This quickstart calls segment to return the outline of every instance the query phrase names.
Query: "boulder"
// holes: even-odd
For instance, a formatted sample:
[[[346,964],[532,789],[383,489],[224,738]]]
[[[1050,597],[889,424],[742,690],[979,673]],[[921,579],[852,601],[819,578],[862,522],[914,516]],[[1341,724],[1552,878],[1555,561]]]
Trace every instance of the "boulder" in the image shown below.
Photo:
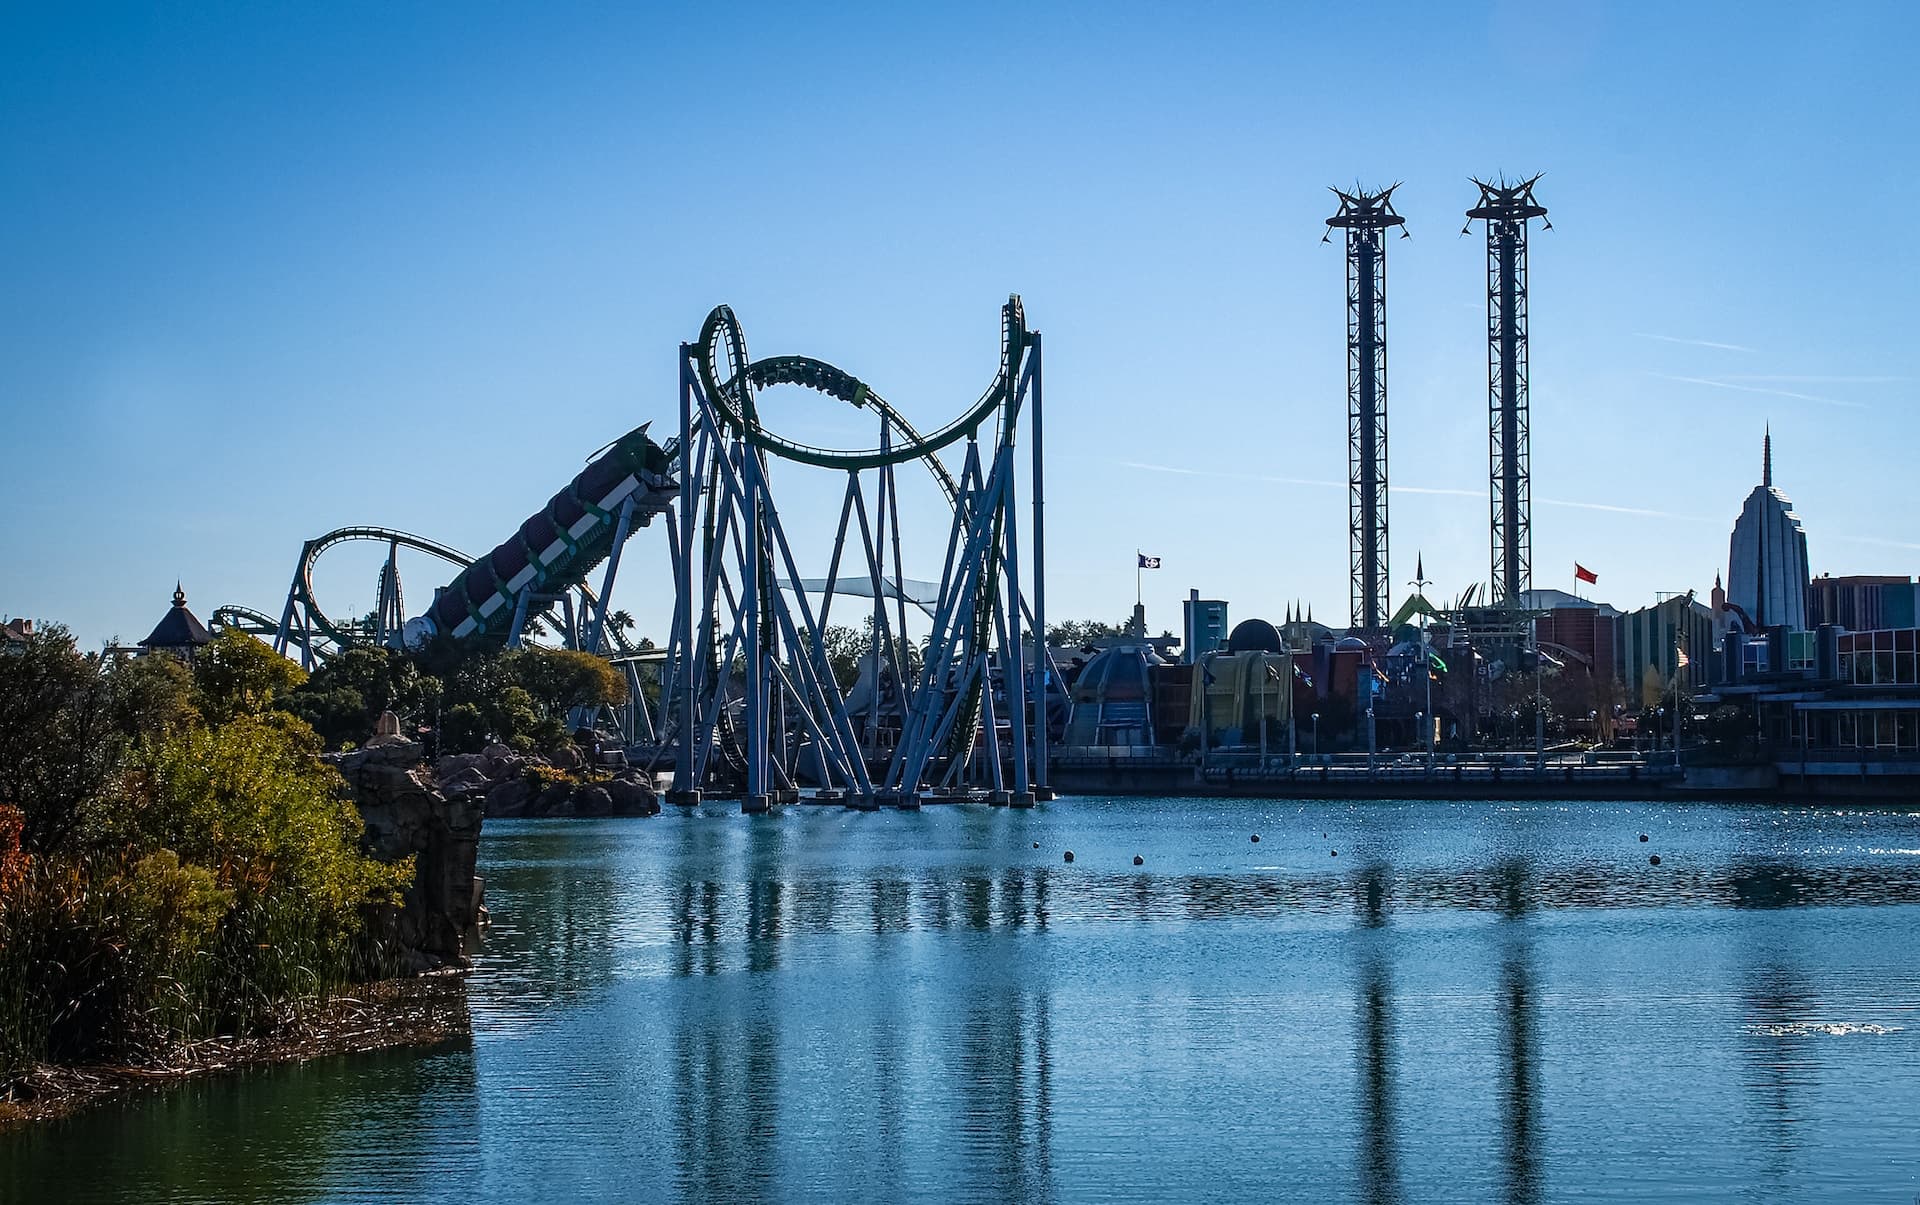
[[[490,759],[483,754],[450,754],[439,757],[435,763],[434,770],[437,779],[445,780],[464,770],[477,769],[485,774]]]
[[[660,813],[660,805],[655,792],[636,778],[617,777],[604,788],[609,793],[614,816],[652,816]]]
[[[534,797],[534,785],[524,778],[512,778],[491,787],[484,796],[484,806],[487,814],[497,818],[513,818],[525,816]]]
[[[556,769],[569,772],[577,771],[584,766],[585,760],[578,748],[570,744],[564,744],[553,751],[548,758],[549,763]]]
[[[447,794],[468,793],[486,790],[493,782],[484,770],[474,767],[468,767],[439,778],[437,785],[442,792]]]
[[[573,789],[569,784],[557,783],[542,790],[529,808],[529,815],[546,816],[570,816],[574,814],[571,800]]]
[[[572,792],[572,801],[574,814],[582,817],[604,817],[613,815],[613,800],[607,788],[599,785],[591,785]]]

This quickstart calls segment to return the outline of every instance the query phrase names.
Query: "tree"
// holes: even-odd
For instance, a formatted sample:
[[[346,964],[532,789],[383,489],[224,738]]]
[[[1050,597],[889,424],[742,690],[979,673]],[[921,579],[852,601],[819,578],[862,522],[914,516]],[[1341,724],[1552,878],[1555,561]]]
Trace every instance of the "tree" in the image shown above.
[[[1086,646],[1099,640],[1120,637],[1126,633],[1127,627],[1121,624],[1112,624],[1094,620],[1068,620],[1049,624],[1047,628],[1047,641],[1051,646],[1069,648]]]
[[[576,650],[524,647],[507,653],[503,659],[508,676],[529,695],[538,712],[545,716],[562,716],[576,707],[616,706],[627,701],[627,686],[624,678],[604,659],[594,654]]]
[[[348,648],[327,661],[287,698],[288,709],[311,724],[331,747],[367,736],[379,714],[390,710],[407,720],[428,720],[445,688],[439,678],[421,671],[412,656],[396,650],[364,645]]]
[[[226,629],[198,651],[193,662],[197,707],[210,723],[220,723],[243,714],[262,715],[307,679],[305,671],[263,642],[239,630]]]
[[[17,652],[0,656],[0,806],[11,806],[21,812],[22,842],[28,851],[45,854],[62,848],[117,789],[123,740],[115,721],[111,689],[97,658],[80,654],[70,633],[61,625],[50,625],[31,635]]]

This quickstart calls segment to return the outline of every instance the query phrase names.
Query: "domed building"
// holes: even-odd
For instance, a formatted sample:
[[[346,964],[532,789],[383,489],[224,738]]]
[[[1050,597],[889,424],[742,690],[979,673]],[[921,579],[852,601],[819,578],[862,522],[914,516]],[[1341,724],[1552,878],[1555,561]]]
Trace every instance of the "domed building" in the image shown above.
[[[1152,712],[1151,668],[1163,664],[1163,659],[1145,644],[1126,644],[1101,650],[1082,666],[1071,690],[1073,707],[1064,742],[1070,746],[1149,746],[1156,743]]]

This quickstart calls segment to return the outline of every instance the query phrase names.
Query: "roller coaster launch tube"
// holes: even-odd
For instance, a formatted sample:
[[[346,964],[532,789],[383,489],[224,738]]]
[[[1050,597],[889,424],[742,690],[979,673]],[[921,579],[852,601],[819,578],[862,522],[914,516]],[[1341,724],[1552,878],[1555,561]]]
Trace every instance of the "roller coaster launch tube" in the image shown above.
[[[436,598],[426,615],[434,631],[448,633],[458,639],[503,644],[509,641],[517,602],[524,591],[538,597],[579,585],[613,550],[621,509],[630,497],[634,502],[629,531],[670,508],[679,488],[673,477],[674,453],[651,440],[644,424],[610,444],[540,510],[521,525],[519,531],[461,572]],[[536,614],[545,608],[536,606],[527,613]]]

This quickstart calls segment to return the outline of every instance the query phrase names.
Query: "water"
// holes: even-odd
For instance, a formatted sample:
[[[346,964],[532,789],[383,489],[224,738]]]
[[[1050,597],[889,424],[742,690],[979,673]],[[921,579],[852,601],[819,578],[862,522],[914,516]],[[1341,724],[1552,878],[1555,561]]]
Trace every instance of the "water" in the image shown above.
[[[1920,810],[1592,804],[1305,803],[1266,801],[1061,800],[1031,812],[937,806],[914,815],[803,808],[747,819],[724,805],[642,821],[520,821],[488,825],[482,859],[497,923],[468,990],[474,1037],[436,1050],[332,1059],[157,1092],[0,1140],[0,1194],[10,1201],[1056,1200],[1065,1201],[1913,1201],[1920,1192]]]

